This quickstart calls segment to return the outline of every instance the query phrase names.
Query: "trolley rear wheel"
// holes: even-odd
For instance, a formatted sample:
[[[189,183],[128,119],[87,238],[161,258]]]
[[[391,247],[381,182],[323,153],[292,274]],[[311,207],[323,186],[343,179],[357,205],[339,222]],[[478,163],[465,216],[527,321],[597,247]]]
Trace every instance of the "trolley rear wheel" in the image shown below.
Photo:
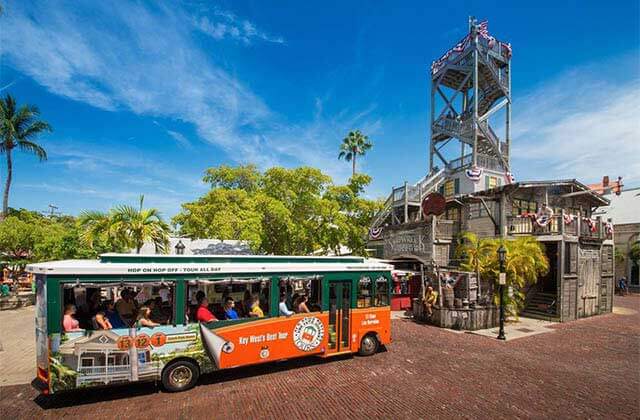
[[[181,360],[174,362],[165,367],[162,373],[162,383],[165,389],[170,392],[178,392],[187,390],[195,386],[199,377],[199,369],[196,364],[188,360]]]
[[[364,356],[368,356],[372,355],[376,353],[379,347],[379,342],[375,335],[369,334],[362,338],[359,351],[359,355]]]

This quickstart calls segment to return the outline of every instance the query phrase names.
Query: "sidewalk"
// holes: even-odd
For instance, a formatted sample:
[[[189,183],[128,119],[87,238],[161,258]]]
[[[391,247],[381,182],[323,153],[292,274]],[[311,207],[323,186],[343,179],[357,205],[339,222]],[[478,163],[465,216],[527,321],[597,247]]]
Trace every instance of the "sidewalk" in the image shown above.
[[[506,341],[510,341],[539,334],[547,333],[556,331],[550,327],[558,324],[559,323],[529,318],[520,317],[518,321],[508,321],[504,326]],[[495,340],[499,332],[499,327],[492,328],[474,331],[469,331],[469,333],[484,336]]]
[[[0,311],[0,373],[0,386],[10,385],[27,384],[35,377],[36,362],[35,347],[35,306],[30,306],[12,310]]]

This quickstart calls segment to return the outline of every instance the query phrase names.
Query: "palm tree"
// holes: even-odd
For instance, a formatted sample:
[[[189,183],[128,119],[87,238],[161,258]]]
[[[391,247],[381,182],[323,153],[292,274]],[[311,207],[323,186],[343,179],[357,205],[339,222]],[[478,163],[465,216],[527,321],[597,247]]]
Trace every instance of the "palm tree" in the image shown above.
[[[481,274],[482,278],[490,280],[494,283],[498,282],[499,264],[497,250],[502,243],[507,250],[505,266],[507,287],[511,287],[512,295],[505,294],[505,304],[510,310],[513,316],[517,316],[520,309],[524,306],[525,294],[521,291],[524,287],[537,281],[538,277],[547,273],[549,269],[549,263],[542,245],[534,237],[521,237],[514,240],[504,241],[500,239],[478,239],[476,235],[470,232],[466,232],[460,235],[464,242],[458,246],[456,253],[461,262],[461,268],[468,271],[473,271]],[[493,292],[493,301],[497,304],[499,298],[498,293]]]
[[[340,151],[338,159],[344,159],[352,162],[352,175],[355,175],[356,167],[356,160],[357,156],[364,156],[366,152],[373,146],[367,135],[363,135],[359,130],[348,132],[348,136],[344,138],[342,143],[340,146]]]
[[[84,228],[83,239],[89,246],[93,246],[96,240],[101,240],[114,247],[123,245],[130,248],[135,248],[138,254],[146,241],[152,241],[157,251],[164,252],[168,250],[168,240],[170,228],[162,219],[160,212],[156,208],[143,209],[144,196],[141,194],[138,208],[128,205],[116,206],[107,213],[92,211],[83,212],[80,216],[79,221],[80,226]]]
[[[117,228],[114,211],[105,212],[95,211],[82,211],[78,218],[78,224],[82,230],[81,239],[89,248],[94,248],[98,243],[103,244],[111,251],[120,250],[127,248],[127,239],[116,229]]]
[[[1,219],[5,218],[8,212],[9,189],[11,185],[13,168],[12,155],[13,149],[17,148],[21,150],[36,155],[41,162],[47,159],[47,154],[43,147],[34,142],[34,139],[43,132],[52,130],[50,125],[46,122],[37,119],[39,112],[38,107],[27,105],[23,105],[18,109],[15,99],[10,95],[8,95],[4,98],[0,99],[0,154],[5,153],[7,157],[7,176],[3,198],[3,203]]]
[[[504,241],[498,239],[494,240],[497,248],[501,243],[505,246],[507,251],[505,264],[506,280],[506,286],[511,288],[512,294],[505,293],[505,305],[510,310],[512,315],[517,316],[519,312],[524,306],[526,295],[522,291],[527,285],[534,284],[538,281],[539,276],[545,275],[549,269],[549,263],[543,245],[533,237],[529,236],[527,237],[520,237],[514,240]],[[490,261],[485,273],[497,282],[499,271],[499,259],[496,251],[490,254]],[[497,305],[499,298],[497,292],[494,296],[494,303]]]
[[[470,271],[476,273],[479,288],[481,285],[481,275],[487,267],[489,263],[489,256],[496,251],[497,247],[491,239],[479,239],[476,234],[469,232],[464,232],[460,234],[460,243],[456,249],[456,258],[460,261],[460,265],[463,270]],[[478,289],[478,294],[482,291]]]

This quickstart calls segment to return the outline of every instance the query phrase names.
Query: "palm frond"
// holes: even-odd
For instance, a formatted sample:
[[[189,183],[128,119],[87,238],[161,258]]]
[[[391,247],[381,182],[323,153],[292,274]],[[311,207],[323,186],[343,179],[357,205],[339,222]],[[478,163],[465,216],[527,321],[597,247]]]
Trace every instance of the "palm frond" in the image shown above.
[[[33,154],[41,161],[47,160],[47,154],[44,148],[37,144],[26,140],[22,140],[17,143],[19,150]]]

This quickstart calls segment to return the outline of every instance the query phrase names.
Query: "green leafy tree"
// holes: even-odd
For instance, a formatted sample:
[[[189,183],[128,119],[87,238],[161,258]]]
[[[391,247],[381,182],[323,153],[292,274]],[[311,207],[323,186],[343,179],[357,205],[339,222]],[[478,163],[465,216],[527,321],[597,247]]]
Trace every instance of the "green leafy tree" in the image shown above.
[[[368,137],[360,132],[359,129],[348,133],[340,146],[340,152],[338,156],[339,160],[343,158],[348,162],[352,162],[352,175],[355,176],[356,172],[356,162],[357,156],[364,156],[368,150],[372,149],[372,144]]]
[[[214,188],[195,202],[183,204],[183,210],[173,219],[173,223],[180,225],[180,233],[191,238],[214,238],[244,240],[249,241],[255,249],[259,249],[261,242],[261,231],[260,214],[256,209],[256,203],[247,191],[234,189]]]
[[[79,219],[79,225],[84,231],[82,238],[87,245],[93,247],[98,240],[115,248],[129,247],[135,249],[138,254],[146,241],[151,241],[159,252],[167,252],[170,228],[163,220],[159,211],[154,208],[144,209],[144,196],[141,195],[138,208],[128,205],[117,206],[106,213],[93,211],[82,212]]]
[[[487,238],[479,238],[474,232],[462,232],[459,237],[460,239],[459,245],[456,249],[455,256],[458,260],[462,269],[468,271],[476,273],[479,279],[483,278],[482,274],[487,268],[490,261],[490,255],[497,251],[497,246],[494,240]],[[493,289],[488,291],[493,294]]]
[[[223,165],[207,169],[203,178],[204,182],[211,184],[212,188],[239,189],[249,192],[254,192],[258,187],[262,176],[255,165],[250,164],[242,166],[234,167]]]
[[[7,216],[0,224],[0,251],[9,262],[14,265],[14,269],[31,261],[33,257],[35,246],[41,240],[42,232],[38,225],[24,221],[15,216]]]
[[[181,211],[172,221],[179,226],[181,234],[194,238],[210,238],[247,240],[255,251],[271,254],[307,255],[317,251],[339,251],[341,245],[346,245],[355,252],[364,254],[367,229],[379,203],[359,197],[371,178],[365,175],[356,175],[346,187],[333,185],[331,178],[314,168],[305,167],[290,169],[275,167],[260,173],[251,165],[232,168],[224,166],[207,170],[203,180],[212,184],[212,189],[196,201],[184,204]]]
[[[7,170],[7,175],[3,197],[2,218],[7,217],[8,211],[9,193],[13,176],[13,164],[12,155],[14,148],[34,155],[41,161],[47,160],[47,155],[45,149],[34,141],[42,132],[51,131],[51,126],[46,122],[38,119],[39,111],[37,107],[29,105],[23,105],[18,109],[15,99],[10,95],[8,95],[4,98],[0,99],[0,154],[6,154]]]

